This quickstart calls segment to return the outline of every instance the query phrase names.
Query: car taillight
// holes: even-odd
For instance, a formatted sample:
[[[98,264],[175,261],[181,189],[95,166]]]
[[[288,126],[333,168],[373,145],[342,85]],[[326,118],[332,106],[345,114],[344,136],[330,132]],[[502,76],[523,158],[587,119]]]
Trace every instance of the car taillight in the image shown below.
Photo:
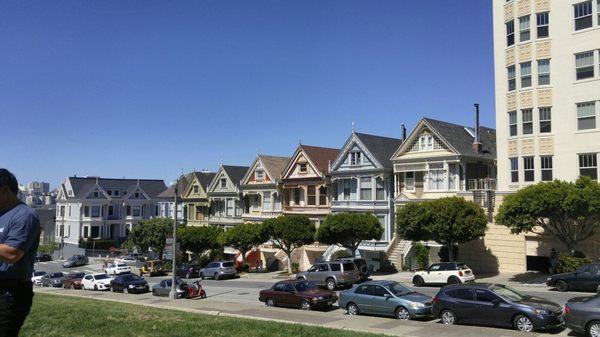
[[[439,300],[437,296],[434,296],[432,300],[432,303],[437,303]]]
[[[568,315],[570,314],[571,310],[569,306],[567,305],[565,305],[565,314]]]
[[[462,277],[463,275],[463,273],[460,269],[458,272],[458,275]]]

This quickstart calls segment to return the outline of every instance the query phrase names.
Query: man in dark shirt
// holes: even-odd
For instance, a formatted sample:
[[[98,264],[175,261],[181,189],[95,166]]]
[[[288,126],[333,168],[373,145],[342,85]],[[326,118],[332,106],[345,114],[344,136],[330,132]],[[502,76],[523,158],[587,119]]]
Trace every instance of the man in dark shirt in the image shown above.
[[[14,175],[7,170],[0,168],[0,337],[16,337],[28,314],[32,305],[33,291],[31,280],[35,258],[39,243],[40,229],[39,219],[35,211],[18,200],[18,184]]]

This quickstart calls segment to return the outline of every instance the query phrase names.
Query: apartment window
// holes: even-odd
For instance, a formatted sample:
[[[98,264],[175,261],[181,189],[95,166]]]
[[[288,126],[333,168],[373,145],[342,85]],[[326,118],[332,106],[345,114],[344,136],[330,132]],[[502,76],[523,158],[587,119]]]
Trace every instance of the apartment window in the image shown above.
[[[514,20],[510,20],[512,21],[506,22],[506,30],[507,46],[511,46],[514,45],[515,40],[514,37]]]
[[[595,102],[586,102],[577,104],[577,108],[578,130],[596,129],[596,121]]]
[[[523,157],[524,173],[524,181],[526,182],[530,182],[534,181],[534,157],[530,156],[532,157]]]
[[[552,181],[553,179],[553,172],[552,174],[553,165],[552,161],[553,157],[551,156],[542,156],[540,157],[541,161],[541,180],[544,181]]]
[[[372,178],[370,177],[364,177],[360,179],[360,195],[361,200],[372,200]]]
[[[442,163],[430,163],[429,166],[428,179],[429,183],[428,190],[446,190],[446,185],[445,180],[446,172]]]
[[[229,198],[230,199],[226,199],[226,216],[234,216],[234,200]]]
[[[522,42],[530,40],[530,16],[524,16],[519,18],[519,26],[520,38],[520,42]]]
[[[515,90],[516,88],[516,75],[515,66],[509,66],[511,67],[507,67],[508,77],[508,90],[511,91]]]
[[[549,85],[550,83],[550,61],[549,59],[545,59],[543,60],[538,60],[538,85]]]
[[[323,186],[322,185],[319,189],[319,205],[327,205],[327,188]]]
[[[344,179],[342,185],[343,183],[343,196],[344,200],[350,200],[351,198],[351,185],[353,181],[348,179]]]
[[[599,26],[600,24],[600,0],[598,0],[597,3],[598,23]]]
[[[255,180],[259,182],[265,181],[264,180],[264,171],[262,170],[256,170],[255,173]]]
[[[220,188],[227,188],[227,182],[226,178],[221,178],[220,181]]]
[[[543,13],[539,13],[536,15],[537,19],[537,38],[544,38],[549,36],[549,14],[550,13],[547,12]]]
[[[592,1],[586,1],[574,5],[575,30],[580,30],[592,27],[593,22],[592,19]]]
[[[512,111],[508,113],[509,115],[509,132],[510,136],[516,136],[518,133],[517,117],[517,113],[516,111]]]
[[[84,212],[84,217],[90,217],[90,210],[89,206],[84,206],[83,210]]]
[[[544,108],[539,108],[539,132],[542,133],[549,133],[552,131],[551,124],[551,108],[549,107],[542,107]]]
[[[520,63],[521,83],[521,88],[524,88],[531,87],[532,83],[531,78],[531,62]]]
[[[419,138],[419,148],[421,151],[432,150],[434,149],[434,145],[433,136],[428,134],[424,134],[426,135],[421,135]]]
[[[91,209],[91,216],[94,217],[100,217],[101,215],[101,207],[99,206],[92,206]]]
[[[596,153],[587,153],[585,154],[579,154],[579,164],[580,176],[587,176],[597,181],[598,176],[597,155]]]
[[[415,189],[415,172],[405,172],[404,175],[405,186],[405,190],[410,191],[414,191]]]
[[[301,199],[301,194],[302,190],[299,188],[295,188],[294,191],[294,203],[296,206],[300,205]]]
[[[299,167],[299,172],[302,173],[307,173],[307,164],[305,163],[303,163],[298,165]]]
[[[519,181],[519,173],[518,162],[518,158],[509,158],[510,162],[511,178],[511,182],[515,183]]]
[[[60,209],[60,217],[64,217],[65,215],[65,206],[61,206]]]
[[[199,187],[198,185],[194,185],[193,188],[193,193],[197,194],[198,192],[199,194]]]
[[[532,109],[525,109],[523,110],[522,111],[522,132],[524,135],[533,133],[533,126]]]
[[[385,190],[384,183],[383,179],[378,177],[377,179],[376,177],[376,200],[384,200],[385,198]]]
[[[263,195],[263,210],[269,211],[271,208],[271,192],[264,192]]]
[[[361,164],[361,153],[359,152],[352,152],[351,154],[350,152],[351,160],[351,166],[357,166]]]
[[[594,51],[587,51],[589,52],[580,53],[575,55],[576,63],[576,79],[579,80],[589,78],[594,78]]]
[[[312,206],[316,205],[316,187],[314,186],[307,186],[307,205],[312,205]]]

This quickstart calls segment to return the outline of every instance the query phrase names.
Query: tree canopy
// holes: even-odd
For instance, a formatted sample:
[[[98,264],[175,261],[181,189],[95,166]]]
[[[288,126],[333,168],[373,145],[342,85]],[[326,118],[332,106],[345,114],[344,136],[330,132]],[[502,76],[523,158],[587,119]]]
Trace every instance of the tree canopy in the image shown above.
[[[228,245],[240,251],[242,258],[243,265],[245,265],[245,254],[254,247],[266,242],[269,238],[269,236],[266,230],[266,226],[261,223],[245,223],[235,226],[235,227],[224,232],[221,237],[223,244]]]
[[[487,228],[487,221],[484,210],[476,204],[461,197],[447,197],[420,202],[418,206],[406,205],[400,208],[397,213],[396,218],[398,233],[401,237],[408,240],[419,241],[433,240],[449,248],[449,259],[454,261],[453,247],[458,244],[466,242],[484,236]],[[409,210],[402,210],[408,206]]]
[[[292,271],[291,262],[291,253],[297,248],[307,244],[313,243],[316,230],[314,224],[311,223],[308,217],[301,215],[290,215],[288,216],[281,216],[272,219],[268,219],[263,222],[274,246],[284,251],[287,257],[288,265],[288,273]]]
[[[384,230],[379,221],[375,215],[363,213],[338,213],[328,215],[321,224],[316,232],[316,240],[322,243],[329,244],[335,244],[350,249],[354,257],[361,242],[367,240],[379,240],[383,234]]]
[[[154,219],[140,221],[137,225],[134,225],[128,237],[128,240],[143,251],[146,251],[151,248],[159,254],[159,258],[161,258],[166,244],[166,237],[172,237],[172,220],[165,218],[152,218]]]
[[[573,253],[578,243],[591,236],[600,225],[600,184],[587,177],[581,177],[575,183],[556,180],[551,182],[543,182],[525,187],[514,193],[505,197],[496,217],[496,222],[509,228],[515,234],[530,232],[538,234],[549,233],[566,246]]]
[[[222,247],[219,237],[223,232],[223,230],[217,227],[209,226],[189,226],[177,228],[178,241],[180,244],[182,250],[192,252],[194,255],[199,256],[207,250],[212,249],[218,249]]]

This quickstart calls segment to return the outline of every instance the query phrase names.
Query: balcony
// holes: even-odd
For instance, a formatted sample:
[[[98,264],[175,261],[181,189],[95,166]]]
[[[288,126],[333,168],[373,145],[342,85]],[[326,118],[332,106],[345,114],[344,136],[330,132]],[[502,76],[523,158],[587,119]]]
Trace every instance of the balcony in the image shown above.
[[[389,207],[389,203],[388,200],[333,200],[332,203],[332,208],[347,208],[351,209],[355,208],[362,209],[385,208]]]
[[[284,212],[288,213],[309,214],[329,214],[330,212],[330,207],[328,206],[287,206],[284,208]]]
[[[237,224],[242,222],[242,220],[241,216],[237,216],[235,217],[231,216],[219,215],[211,215],[211,216],[204,220],[204,221],[208,220],[211,223],[232,224]]]
[[[471,191],[484,190],[496,190],[496,179],[492,178],[481,178],[479,179],[468,179],[467,182],[467,190]]]

